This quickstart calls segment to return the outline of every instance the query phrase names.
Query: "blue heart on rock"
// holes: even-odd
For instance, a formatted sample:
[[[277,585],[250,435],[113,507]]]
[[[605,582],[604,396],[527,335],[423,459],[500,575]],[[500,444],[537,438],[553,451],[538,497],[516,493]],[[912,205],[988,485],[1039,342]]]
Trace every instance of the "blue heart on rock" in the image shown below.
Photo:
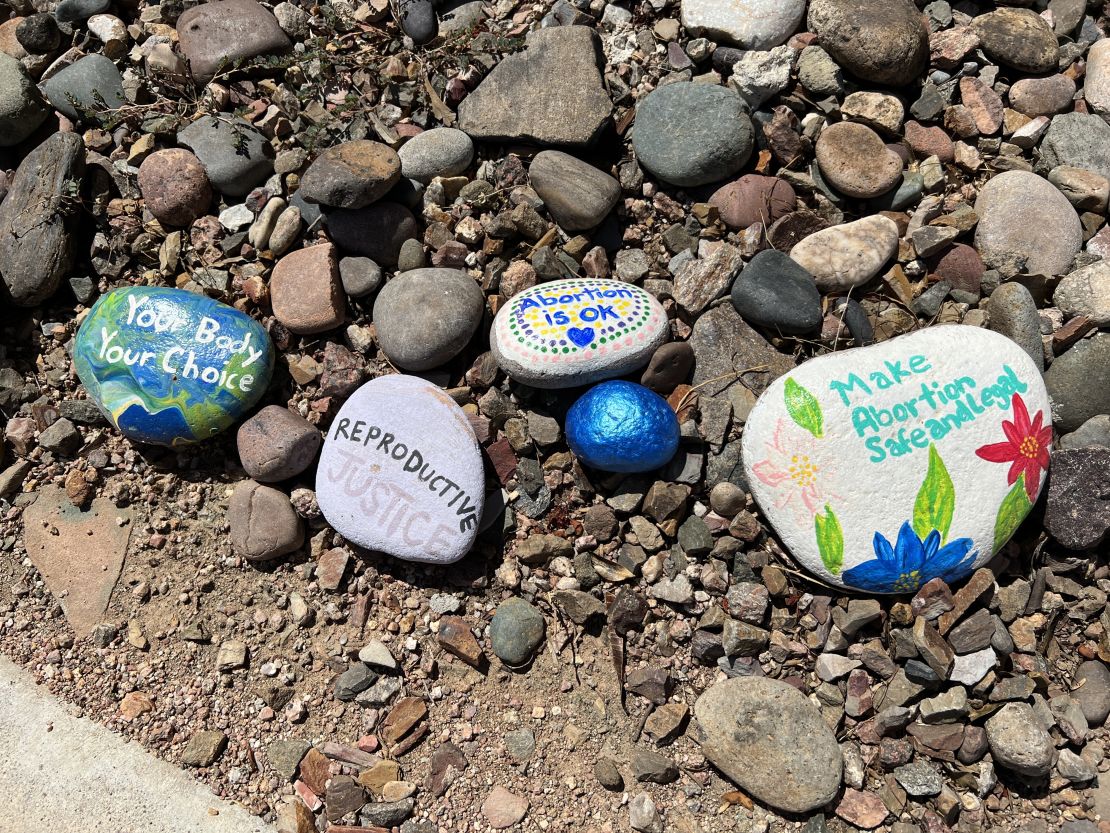
[[[593,328],[569,328],[566,332],[568,338],[578,347],[584,347],[594,340],[595,332]]]

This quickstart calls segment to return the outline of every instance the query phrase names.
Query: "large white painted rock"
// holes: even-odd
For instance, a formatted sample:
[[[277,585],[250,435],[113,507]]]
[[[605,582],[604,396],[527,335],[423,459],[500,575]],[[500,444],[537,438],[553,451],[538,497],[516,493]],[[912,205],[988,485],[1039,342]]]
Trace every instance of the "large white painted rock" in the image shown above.
[[[348,540],[360,546],[412,561],[450,564],[468,553],[478,532],[484,501],[484,469],[479,447],[464,411],[441,389],[420,378],[403,375],[378,377],[361,386],[340,409],[326,436],[317,473],[316,490],[319,507],[329,523]]]
[[[1052,437],[1048,395],[1040,374],[1028,355],[1006,336],[972,326],[954,325],[931,328],[870,347],[849,350],[813,359],[771,383],[751,412],[742,437],[743,463],[752,493],[781,540],[799,562],[827,583],[878,593],[912,593],[933,577],[956,582],[987,561],[1010,538],[1037,498],[1047,470]]]
[[[616,280],[590,279],[571,279],[544,283],[514,295],[498,312],[491,333],[491,350],[499,366],[515,380],[539,388],[559,388],[574,387],[623,375],[646,364],[655,350],[668,339],[669,330],[666,312],[655,298],[639,287]]]

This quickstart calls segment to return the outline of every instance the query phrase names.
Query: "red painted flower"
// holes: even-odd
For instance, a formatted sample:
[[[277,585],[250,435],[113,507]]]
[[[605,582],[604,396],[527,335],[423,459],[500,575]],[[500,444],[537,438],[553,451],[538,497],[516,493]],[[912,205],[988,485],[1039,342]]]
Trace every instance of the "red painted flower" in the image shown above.
[[[1035,500],[1042,471],[1047,469],[1049,462],[1049,449],[1052,439],[1052,425],[1042,426],[1044,412],[1039,410],[1031,424],[1026,406],[1020,395],[1014,394],[1012,401],[1014,420],[1001,422],[1006,438],[1005,442],[985,445],[976,450],[977,456],[990,462],[999,463],[1011,463],[1007,478],[1009,485],[1015,483],[1020,475],[1025,474],[1025,487],[1030,503]]]

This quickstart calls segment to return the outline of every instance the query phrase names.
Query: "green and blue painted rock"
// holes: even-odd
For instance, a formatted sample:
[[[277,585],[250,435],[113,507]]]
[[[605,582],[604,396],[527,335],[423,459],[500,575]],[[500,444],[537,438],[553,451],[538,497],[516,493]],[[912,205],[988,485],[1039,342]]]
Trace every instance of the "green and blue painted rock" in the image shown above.
[[[126,287],[109,292],[98,300],[79,329],[74,349],[76,370],[90,397],[124,436],[139,442],[175,447],[205,440],[232,425],[261,398],[271,379],[275,350],[261,325],[237,310],[201,295],[172,288]]]

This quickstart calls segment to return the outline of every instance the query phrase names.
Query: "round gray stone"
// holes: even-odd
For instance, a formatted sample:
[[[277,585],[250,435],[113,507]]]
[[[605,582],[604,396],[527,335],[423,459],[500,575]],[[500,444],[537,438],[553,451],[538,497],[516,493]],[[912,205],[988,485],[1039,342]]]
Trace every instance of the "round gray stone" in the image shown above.
[[[532,186],[541,198],[560,227],[569,232],[591,229],[600,224],[620,199],[620,186],[617,180],[589,164],[561,151],[548,150],[537,154],[529,167],[529,179]]]
[[[339,263],[340,276],[344,292],[352,298],[364,297],[373,293],[379,288],[382,282],[382,272],[381,267],[369,258],[356,256],[342,258]]]
[[[73,23],[87,20],[94,15],[106,12],[110,6],[110,0],[61,0],[55,8],[54,14],[57,21],[63,23]]]
[[[1103,447],[1110,448],[1110,415],[1100,414],[1087,420],[1073,432],[1066,434],[1060,438],[1061,449],[1074,449],[1094,447]]]
[[[769,249],[757,254],[734,282],[731,293],[732,304],[747,322],[789,335],[811,333],[820,326],[822,321],[821,298],[812,275],[788,256],[775,250]]]
[[[387,268],[396,267],[401,249],[405,241],[419,236],[419,227],[411,211],[404,206],[396,203],[383,201],[360,209],[340,209],[329,212],[325,217],[329,235],[338,247],[348,254],[367,257]]]
[[[447,177],[461,174],[470,166],[474,156],[474,143],[464,131],[452,128],[436,128],[421,133],[408,140],[398,151],[402,174],[405,178],[426,183],[437,177]]]
[[[675,83],[655,89],[637,105],[633,145],[639,163],[660,179],[672,185],[692,187],[718,181],[739,172],[750,156],[753,144],[753,127],[739,95],[727,88],[711,84]]]
[[[543,640],[545,625],[543,616],[534,606],[519,598],[510,598],[499,606],[490,623],[491,646],[495,654],[509,667],[519,667],[527,663]]]
[[[1033,360],[1039,369],[1044,370],[1044,352],[1040,332],[1040,320],[1036,303],[1027,289],[1021,283],[1011,282],[999,286],[991,295],[987,304],[988,324],[990,329],[1006,336],[1019,345]]]
[[[1048,775],[1052,766],[1054,747],[1051,737],[1041,724],[1030,705],[1024,702],[1010,702],[988,719],[985,725],[989,745],[995,761],[1004,767],[1024,776],[1036,778]]]
[[[1064,432],[1075,430],[1093,416],[1110,413],[1110,334],[1100,333],[1090,338],[1082,340],[1054,360],[1045,375],[1045,383],[1052,401],[1053,421],[1057,430]]]
[[[1048,181],[1031,172],[1014,170],[1001,173],[987,182],[980,191],[973,208],[980,218],[975,235],[975,246],[988,268],[996,269],[1006,276],[1022,273],[1055,276],[1067,273],[1083,242],[1083,229],[1078,216],[1066,197]]]
[[[177,133],[177,142],[191,150],[201,161],[213,187],[226,196],[243,197],[273,173],[273,161],[267,153],[269,143],[251,124],[237,117],[229,122],[204,115]]]
[[[791,813],[808,813],[830,802],[840,789],[844,761],[836,738],[819,711],[799,690],[788,684],[771,678],[741,677],[717,683],[704,692],[695,704],[694,712],[705,737],[701,748],[704,755],[743,790],[773,808]]]
[[[1088,661],[1081,663],[1075,674],[1074,681],[1078,687],[1071,692],[1072,698],[1077,701],[1090,727],[1095,728],[1102,726],[1110,712],[1110,671],[1105,664],[1099,661]]]
[[[379,293],[374,305],[373,316],[380,346],[392,362],[405,370],[420,371],[437,367],[453,358],[466,346],[481,321],[486,299],[477,284],[466,272],[444,268],[427,268],[401,273],[386,284]]]
[[[74,121],[81,119],[77,106],[88,111],[99,112],[106,108],[111,109],[120,108],[126,104],[122,86],[122,77],[119,70],[110,58],[100,54],[90,54],[80,59],[54,75],[41,86],[52,107]]]
[[[49,114],[49,110],[44,104],[35,85],[25,74],[19,61],[4,53],[0,53],[0,146],[10,146],[18,144],[30,136],[43,122]]]
[[[1106,327],[1110,322],[1110,264],[1103,259],[1069,274],[1061,280],[1053,295],[1053,304],[1069,317],[1085,315],[1097,326]]]
[[[1042,163],[1047,170],[1063,165],[1090,170],[1110,179],[1110,125],[1098,115],[1072,112],[1054,116],[1040,146]]]

